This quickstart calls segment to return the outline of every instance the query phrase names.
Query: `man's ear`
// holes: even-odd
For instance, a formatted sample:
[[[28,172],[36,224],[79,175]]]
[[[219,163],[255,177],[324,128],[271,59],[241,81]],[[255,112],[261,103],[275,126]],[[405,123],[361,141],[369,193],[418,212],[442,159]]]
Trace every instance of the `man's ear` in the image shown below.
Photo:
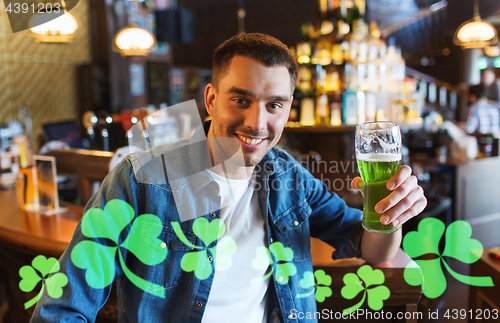
[[[215,107],[215,101],[217,92],[214,85],[212,83],[208,83],[205,89],[204,96],[206,109],[209,115],[213,116],[214,111]]]

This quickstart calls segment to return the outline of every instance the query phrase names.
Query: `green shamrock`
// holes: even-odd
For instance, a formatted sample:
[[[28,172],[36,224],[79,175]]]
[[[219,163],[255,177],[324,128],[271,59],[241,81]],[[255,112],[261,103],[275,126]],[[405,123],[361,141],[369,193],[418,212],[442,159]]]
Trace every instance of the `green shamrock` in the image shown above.
[[[308,271],[305,272],[302,279],[299,282],[302,289],[308,289],[314,287],[313,291],[303,294],[298,294],[296,298],[302,298],[310,296],[315,291],[315,295],[316,301],[322,303],[328,297],[332,296],[332,291],[329,286],[332,284],[332,280],[331,276],[326,274],[324,270],[319,269],[314,272],[314,276],[312,272]]]
[[[162,233],[163,226],[162,222],[157,216],[150,214],[144,214],[135,218],[134,209],[126,202],[119,200],[111,200],[105,206],[104,210],[97,208],[92,208],[85,213],[81,221],[81,231],[85,237],[97,239],[106,239],[108,245],[101,244],[99,241],[91,240],[80,241],[71,251],[71,259],[75,266],[86,270],[85,278],[90,287],[100,289],[107,287],[112,283],[115,277],[115,258],[118,253],[119,264],[127,278],[140,289],[158,297],[165,298],[165,288],[145,280],[137,276],[126,267],[123,253],[127,250],[137,257],[143,263],[150,266],[156,265],[164,261],[167,255],[167,245],[157,237]],[[130,229],[125,239],[121,242],[120,233],[130,225]]]
[[[385,286],[380,284],[383,284],[385,279],[384,274],[380,269],[373,270],[371,266],[365,265],[358,269],[357,274],[352,273],[348,273],[342,278],[345,285],[341,290],[341,295],[346,299],[352,299],[357,296],[360,292],[364,290],[362,298],[360,302],[349,308],[343,310],[343,315],[347,315],[359,309],[364,302],[366,297],[368,298],[367,302],[369,307],[373,310],[377,311],[383,308],[383,301],[390,297],[390,290]],[[374,285],[381,285],[373,288],[367,288]]]
[[[236,252],[236,244],[232,238],[228,236],[221,237],[225,234],[225,224],[219,219],[215,219],[210,222],[205,218],[200,217],[193,221],[193,231],[198,238],[203,242],[204,246],[197,246],[191,243],[185,236],[178,222],[172,222],[172,227],[179,238],[184,244],[197,251],[191,251],[185,254],[181,260],[181,268],[187,272],[193,272],[198,279],[203,280],[210,277],[215,266],[216,270],[220,271],[228,269],[232,263],[231,255]],[[220,238],[217,244],[213,243]],[[216,258],[216,251],[219,252]]]
[[[47,258],[43,255],[39,255],[32,260],[32,266],[27,265],[20,268],[19,274],[22,279],[19,284],[19,288],[24,292],[31,292],[41,280],[42,284],[40,292],[32,299],[24,304],[26,310],[35,304],[39,300],[43,293],[44,288],[46,287],[48,295],[53,298],[60,298],[63,292],[62,288],[68,284],[68,279],[66,275],[58,272],[60,269],[60,265],[56,258]]]
[[[296,268],[294,264],[289,262],[293,261],[293,249],[286,247],[285,248],[281,242],[275,242],[270,245],[269,249],[265,247],[261,247],[257,248],[256,253],[257,257],[253,259],[252,264],[255,269],[259,270],[263,270],[268,268],[271,263],[273,265],[271,271],[263,276],[252,280],[252,283],[268,279],[274,270],[274,272],[278,283],[283,284],[288,283],[290,276],[296,275]]]
[[[436,298],[442,295],[446,289],[447,283],[446,278],[441,265],[442,264],[454,278],[465,284],[477,286],[494,286],[491,277],[473,277],[460,274],[453,271],[449,265],[444,261],[443,257],[452,257],[465,263],[471,264],[477,261],[481,256],[483,252],[482,244],[477,239],[471,239],[472,231],[470,224],[465,221],[455,221],[450,224],[446,231],[445,238],[445,247],[442,253],[439,252],[439,242],[445,232],[445,226],[443,222],[434,218],[426,218],[421,221],[418,226],[418,230],[410,232],[406,235],[403,241],[403,248],[408,255],[415,260],[405,268],[404,277],[407,283],[414,286],[421,285],[425,296],[429,298]],[[433,255],[434,259],[416,259],[425,255]],[[420,267],[423,275],[416,275],[415,267]]]

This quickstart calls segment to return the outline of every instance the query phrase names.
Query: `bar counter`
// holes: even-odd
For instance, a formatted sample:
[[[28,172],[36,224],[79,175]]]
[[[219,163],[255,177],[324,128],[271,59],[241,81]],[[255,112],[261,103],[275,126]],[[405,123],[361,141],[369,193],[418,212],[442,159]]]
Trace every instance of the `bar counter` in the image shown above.
[[[12,189],[0,191],[0,246],[6,247],[15,250],[28,254],[35,255],[43,254],[47,256],[58,258],[66,248],[70,241],[74,231],[83,213],[83,207],[71,205],[63,205],[66,211],[61,213],[49,216],[32,212],[28,212],[20,209],[16,202],[16,191]]]

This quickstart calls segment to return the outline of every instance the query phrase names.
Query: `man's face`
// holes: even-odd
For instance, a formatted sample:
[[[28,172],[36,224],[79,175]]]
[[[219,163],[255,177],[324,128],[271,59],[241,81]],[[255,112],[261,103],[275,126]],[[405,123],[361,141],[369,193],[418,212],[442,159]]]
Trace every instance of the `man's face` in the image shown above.
[[[241,56],[236,56],[231,59],[228,71],[222,76],[216,90],[213,84],[209,84],[205,91],[205,100],[208,113],[213,117],[209,134],[209,146],[213,145],[210,137],[222,137],[233,138],[238,141],[244,154],[245,166],[249,167],[257,165],[272,147],[279,141],[285,124],[288,118],[292,97],[289,72],[285,66],[268,67],[256,60]]]
[[[470,94],[469,90],[467,90],[465,94],[466,94],[467,103],[470,105],[475,104],[477,102],[477,98],[475,94]]]

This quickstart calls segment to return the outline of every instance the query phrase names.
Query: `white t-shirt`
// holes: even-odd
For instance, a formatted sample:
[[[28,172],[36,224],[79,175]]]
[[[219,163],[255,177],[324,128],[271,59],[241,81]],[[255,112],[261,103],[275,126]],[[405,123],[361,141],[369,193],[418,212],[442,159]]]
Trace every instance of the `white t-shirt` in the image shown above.
[[[248,179],[240,180],[227,179],[209,171],[211,175],[219,185],[220,189],[222,207],[220,214],[221,221],[225,224],[226,232],[217,245],[214,279],[202,321],[204,323],[245,323],[266,322],[267,291],[270,278],[263,279],[268,269],[255,269],[252,265],[252,261],[256,256],[256,250],[260,247],[267,247],[265,231],[265,222],[259,206],[258,196],[255,192],[255,180],[251,175]],[[230,266],[226,257],[219,263],[217,259],[221,253],[225,255],[231,254]],[[227,236],[234,240],[236,247],[231,243],[221,243]]]

